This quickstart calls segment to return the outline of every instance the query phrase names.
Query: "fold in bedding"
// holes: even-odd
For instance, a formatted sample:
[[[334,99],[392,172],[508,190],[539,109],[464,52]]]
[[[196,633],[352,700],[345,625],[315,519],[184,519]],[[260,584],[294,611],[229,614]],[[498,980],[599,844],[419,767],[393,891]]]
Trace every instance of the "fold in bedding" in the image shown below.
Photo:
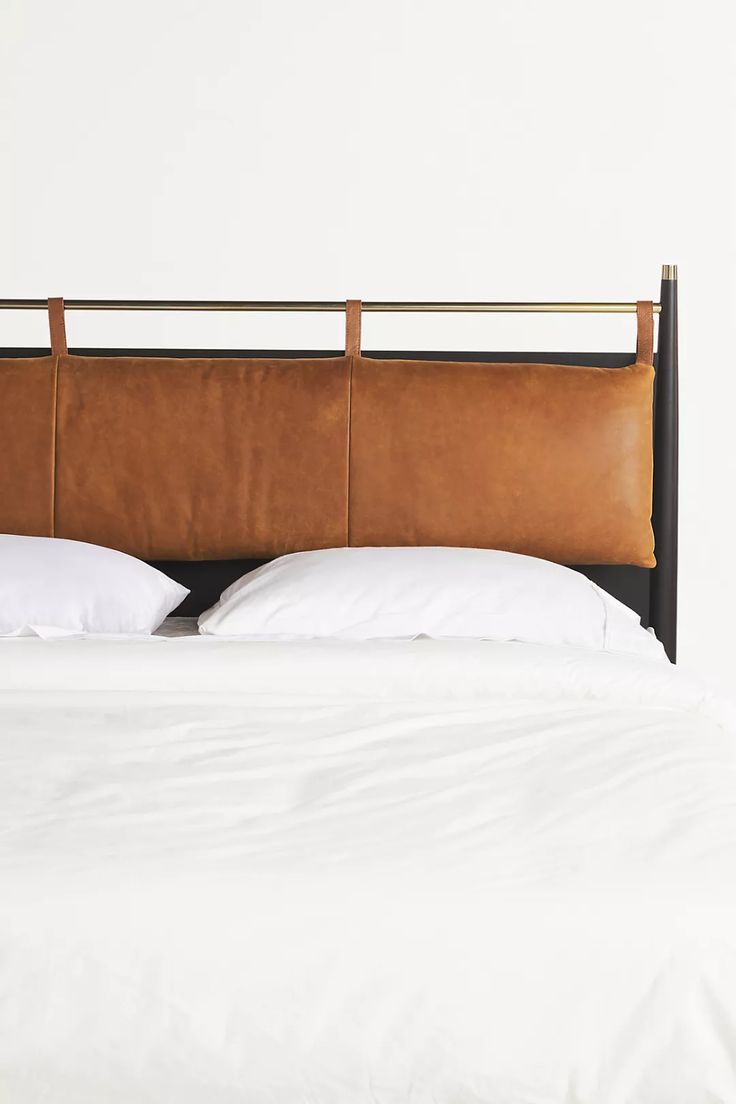
[[[0,1099],[19,1103],[294,1104],[709,1104],[736,1100],[736,730],[732,710],[665,663],[563,648],[453,641],[269,644],[185,637],[152,642],[18,639],[0,644]]]

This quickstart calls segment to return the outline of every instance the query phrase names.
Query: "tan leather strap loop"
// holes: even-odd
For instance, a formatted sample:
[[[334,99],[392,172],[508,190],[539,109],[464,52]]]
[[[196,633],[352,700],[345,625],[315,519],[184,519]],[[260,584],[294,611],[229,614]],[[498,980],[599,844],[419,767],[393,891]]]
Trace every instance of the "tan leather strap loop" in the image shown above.
[[[346,300],[346,337],[345,350],[347,356],[360,356],[361,350],[361,300]]]
[[[66,355],[68,351],[65,331],[64,302],[63,298],[48,298],[48,311],[51,349],[52,355]]]
[[[654,317],[652,301],[637,301],[637,331],[636,362],[648,365],[653,365],[654,345]]]

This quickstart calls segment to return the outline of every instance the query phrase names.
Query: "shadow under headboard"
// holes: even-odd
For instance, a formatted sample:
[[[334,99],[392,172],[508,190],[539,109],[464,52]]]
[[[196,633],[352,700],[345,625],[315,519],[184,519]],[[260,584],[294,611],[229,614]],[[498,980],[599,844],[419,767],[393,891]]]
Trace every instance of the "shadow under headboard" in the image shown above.
[[[673,662],[676,654],[677,598],[678,393],[677,370],[677,287],[675,266],[664,266],[659,303],[656,308],[659,318],[654,387],[652,520],[656,550],[656,566],[650,568],[618,564],[572,565],[638,613],[644,624],[653,628]],[[561,364],[616,369],[635,363],[631,353],[450,352],[381,350],[361,352],[362,358],[477,363]],[[261,559],[167,560],[150,561],[191,590],[178,612],[184,615],[197,615],[214,602],[225,587],[240,575],[266,561]],[[342,357],[344,351],[286,350],[94,349],[72,348],[69,353],[89,357],[143,357],[282,360]],[[583,312],[635,311],[635,304],[561,303],[511,304],[507,303],[363,303],[363,311],[548,311]],[[74,300],[66,302],[66,309],[345,310],[345,303],[190,303]],[[48,349],[0,348],[0,359],[47,357]],[[46,309],[46,300],[1,300],[0,309]]]

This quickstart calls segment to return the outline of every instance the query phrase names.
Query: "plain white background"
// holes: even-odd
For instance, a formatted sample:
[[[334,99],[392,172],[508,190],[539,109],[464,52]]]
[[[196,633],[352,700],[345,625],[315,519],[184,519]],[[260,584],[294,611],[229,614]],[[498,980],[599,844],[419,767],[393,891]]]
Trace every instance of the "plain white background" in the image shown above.
[[[662,261],[680,265],[682,417],[680,651],[681,664],[730,684],[736,652],[736,504],[736,347],[731,332],[734,297],[734,32],[728,3],[630,0],[604,6],[584,0],[479,0],[261,1],[132,0],[115,6],[92,0],[3,0],[0,45],[1,225],[0,294],[9,296],[269,298],[632,299],[657,296]],[[632,317],[370,317],[365,324],[364,347],[433,348],[633,348]],[[338,316],[72,315],[67,319],[70,344],[222,346],[340,346],[343,322]],[[0,345],[46,344],[45,320],[41,315],[0,314]]]

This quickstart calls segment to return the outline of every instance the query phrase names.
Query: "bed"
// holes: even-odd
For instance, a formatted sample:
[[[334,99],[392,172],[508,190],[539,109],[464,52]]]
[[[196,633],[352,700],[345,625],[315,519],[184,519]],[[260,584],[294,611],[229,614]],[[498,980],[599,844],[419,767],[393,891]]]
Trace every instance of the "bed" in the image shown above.
[[[153,635],[0,639],[0,1095],[14,1104],[154,1101],[345,1104],[688,1104],[736,1101],[736,712],[667,661],[575,646],[467,639],[255,641],[197,634],[195,618],[241,570],[266,556],[195,560],[150,556],[192,587],[185,605]],[[676,539],[676,349],[672,346],[674,290],[664,282],[655,406],[654,503],[657,567],[589,563],[580,568],[632,605],[674,655]]]

